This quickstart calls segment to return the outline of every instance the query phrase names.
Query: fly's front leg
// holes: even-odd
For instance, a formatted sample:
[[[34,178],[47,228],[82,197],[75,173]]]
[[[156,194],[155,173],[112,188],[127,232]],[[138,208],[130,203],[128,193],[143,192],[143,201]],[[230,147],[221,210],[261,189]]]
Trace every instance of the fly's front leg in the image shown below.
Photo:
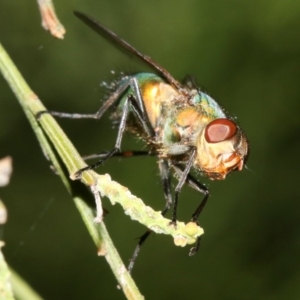
[[[165,198],[166,201],[165,208],[163,209],[161,214],[164,216],[168,211],[172,205],[173,199],[172,200],[171,185],[171,179],[170,168],[167,160],[163,159],[160,159],[159,162],[159,167],[161,179],[162,184]]]
[[[173,212],[171,224],[175,226],[176,226],[177,218],[177,214],[178,202],[179,194],[181,190],[189,175],[189,173],[193,164],[196,153],[196,149],[192,149],[191,154],[187,163],[183,171],[179,173],[179,180],[177,185],[175,189],[175,193],[174,202]],[[175,168],[176,171],[176,166],[174,166]]]
[[[205,195],[204,196],[204,197],[196,209],[191,218],[191,222],[195,222],[198,226],[199,223],[198,218],[199,220],[199,216],[203,209],[206,204],[210,194],[208,188],[193,177],[193,176],[189,174],[186,178],[186,183],[196,190]],[[192,256],[197,253],[198,250],[200,246],[201,238],[202,237],[198,237],[195,246],[190,249],[189,255]],[[184,172],[183,168],[179,166],[174,165],[173,167],[178,175],[181,176]]]
[[[199,182],[191,176],[190,176],[187,181],[188,184],[200,192],[204,194],[204,197],[197,208],[196,209],[192,216],[191,221],[191,222],[195,222],[198,226],[199,224],[199,216],[203,209],[206,204],[210,194],[208,188]],[[200,245],[201,240],[201,236],[197,238],[197,240],[195,246],[190,249],[189,256],[193,256],[194,255],[198,252]]]

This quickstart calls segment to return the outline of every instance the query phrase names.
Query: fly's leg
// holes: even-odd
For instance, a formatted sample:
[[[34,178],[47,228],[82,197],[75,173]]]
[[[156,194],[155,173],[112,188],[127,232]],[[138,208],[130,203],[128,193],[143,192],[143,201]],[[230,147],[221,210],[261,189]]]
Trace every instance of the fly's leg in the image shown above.
[[[167,161],[162,159],[159,162],[159,166],[164,193],[166,201],[165,207],[160,214],[165,215],[170,208],[172,204],[171,186],[171,182],[170,169]],[[128,267],[128,271],[131,272],[133,268],[138,255],[140,251],[142,245],[151,233],[151,230],[147,230],[139,239],[138,245],[137,245],[131,258]],[[121,152],[117,152],[112,155],[112,157],[123,157],[146,156],[156,156],[157,154],[153,152],[145,151],[125,151]],[[84,159],[103,158],[107,157],[108,152],[102,152],[104,153],[96,154],[84,157]]]
[[[206,204],[210,194],[208,188],[193,177],[193,176],[189,174],[186,178],[186,183],[193,188],[203,194],[204,194],[204,197],[196,209],[191,218],[191,222],[195,222],[198,226],[199,223],[198,218],[203,209]],[[192,256],[196,254],[200,246],[201,238],[199,236],[196,242],[196,245],[190,249],[189,256]],[[181,166],[177,165],[173,165],[174,168],[177,174],[181,177],[184,172],[184,170]]]
[[[78,178],[81,176],[82,172],[96,168],[102,164],[109,158],[115,156],[122,156],[122,153],[119,153],[123,135],[125,128],[130,105],[133,112],[140,122],[149,139],[155,139],[155,132],[151,124],[145,109],[141,93],[136,78],[131,78],[128,84],[123,85],[117,89],[117,90],[104,104],[96,114],[86,114],[86,115],[62,113],[51,111],[44,111],[37,114],[37,118],[39,118],[45,113],[49,113],[55,116],[66,118],[73,118],[77,119],[82,118],[87,118],[100,119],[104,112],[119,99],[130,85],[135,95],[129,94],[124,104],[116,141],[114,148],[110,151],[100,155],[101,160],[76,172],[74,176]],[[161,171],[164,190],[167,201],[166,205],[162,213],[165,214],[171,205],[172,201],[171,192],[170,176],[169,167],[166,161],[164,161]],[[128,269],[131,271],[133,267],[135,260],[138,255],[140,248],[151,232],[152,231],[147,231],[140,239],[139,243],[135,250]],[[133,156],[136,154],[145,155],[149,155],[149,152],[136,152],[132,151]]]
[[[98,111],[94,114],[80,114],[64,113],[52,111],[40,111],[36,116],[38,120],[42,115],[48,113],[54,116],[65,118],[69,118],[76,119],[85,118],[100,119],[105,111],[115,103],[119,100],[129,87],[131,87],[135,95],[129,94],[123,106],[123,110],[120,122],[117,138],[113,149],[107,153],[108,154],[96,163],[81,169],[76,172],[75,177],[80,179],[82,172],[96,168],[105,162],[109,158],[115,155],[120,149],[122,139],[125,128],[130,105],[133,112],[140,121],[144,130],[147,134],[150,139],[155,137],[155,134],[145,110],[144,103],[139,89],[138,82],[136,78],[133,77],[128,80],[128,82],[120,86],[108,99]]]
[[[175,226],[176,226],[177,218],[177,214],[178,202],[179,194],[189,175],[189,173],[193,164],[196,153],[196,149],[193,149],[190,156],[188,161],[185,167],[181,172],[177,172],[178,175],[179,173],[179,180],[177,185],[175,189],[175,193],[174,202],[172,219],[171,224]],[[176,171],[176,166],[174,166],[175,168]]]
[[[162,210],[162,215],[165,215],[167,211],[168,211],[172,204],[171,185],[170,169],[166,160],[160,160],[159,163],[160,171],[162,182],[164,193],[166,200],[166,205],[163,211]],[[147,230],[139,239],[138,245],[136,247],[132,256],[128,267],[128,271],[131,272],[134,266],[137,257],[140,251],[142,245],[151,233],[151,230]],[[156,156],[157,154],[153,152],[145,151],[125,151],[121,152],[117,152],[112,155],[112,157],[123,157],[146,156]],[[103,158],[107,157],[108,152],[102,152],[104,153],[96,154],[84,157],[84,159]]]
[[[107,153],[107,155],[102,159],[93,164],[79,170],[75,173],[75,178],[80,178],[82,173],[85,171],[95,169],[102,164],[120,150],[123,134],[126,126],[126,122],[128,114],[129,108],[129,104],[130,94],[127,99],[125,101],[119,127],[118,132],[117,138],[113,149]]]
[[[128,150],[130,151],[126,151],[118,152],[114,153],[113,157],[120,157],[127,158],[141,156],[157,156],[157,154],[153,152],[140,150]],[[98,154],[94,154],[81,157],[85,160],[88,160],[97,158],[102,159],[106,157],[109,152],[106,151]]]
[[[136,78],[131,78],[131,80],[130,84],[135,93],[135,97],[132,96],[132,100],[131,102],[133,110],[135,114],[138,118],[141,123],[144,130],[147,134],[149,139],[154,138],[155,136],[155,132],[151,124],[145,109],[144,103]]]
[[[159,162],[159,167],[162,184],[165,198],[166,199],[166,203],[165,207],[162,211],[161,214],[164,216],[170,208],[172,204],[171,183],[171,179],[170,168],[168,162],[164,159],[160,159]],[[128,267],[128,271],[131,272],[133,268],[138,255],[140,251],[141,247],[152,231],[151,230],[147,230],[139,239],[138,245],[136,247],[132,256]]]
[[[62,118],[79,119],[100,119],[102,116],[107,110],[110,107],[118,100],[119,100],[122,95],[127,90],[130,85],[130,83],[129,83],[121,85],[114,93],[111,94],[111,95],[100,108],[96,113],[92,114],[67,113],[54,111],[51,110],[41,111],[37,113],[36,117],[38,120],[45,114],[50,114],[50,115]]]
[[[193,214],[191,218],[191,221],[197,223],[198,221],[199,216],[203,209],[209,197],[209,191],[207,187],[192,176],[193,175],[188,174],[188,175],[186,178],[186,183],[194,189],[201,193],[205,195],[203,199]],[[177,165],[174,165],[172,166],[176,172],[181,177],[184,171],[184,170],[181,166]]]
[[[66,113],[51,111],[44,111],[37,114],[49,113],[54,116],[64,118],[81,119],[79,118],[96,119],[100,119],[105,112],[114,104],[115,104],[130,86],[133,88],[134,92],[137,96],[137,98],[132,97],[132,103],[137,102],[140,109],[137,113],[137,110],[136,113],[139,119],[141,118],[140,115],[141,114],[143,115],[142,120],[147,123],[147,129],[145,126],[146,131],[149,131],[148,127],[151,127],[150,123],[145,112],[144,106],[136,78],[131,78],[127,83],[122,85],[114,92],[112,94],[105,102],[95,114],[78,114]]]
[[[167,160],[165,159],[160,159],[159,162],[159,167],[162,185],[163,186],[164,196],[166,200],[165,208],[163,210],[161,214],[164,216],[168,211],[172,205],[173,202],[171,188],[171,177],[170,168]]]
[[[154,138],[155,134],[154,130],[151,125],[148,117],[146,113],[143,101],[138,84],[136,78],[130,78],[129,83],[135,94],[135,96],[131,95],[133,94],[128,95],[123,107],[122,117],[121,118],[117,137],[116,142],[114,147],[111,151],[107,153],[107,156],[95,163],[80,170],[76,172],[75,176],[80,179],[82,172],[96,168],[105,162],[109,158],[113,156],[120,151],[121,143],[124,131],[126,126],[126,122],[129,110],[129,104],[133,111],[133,112],[140,121],[144,130],[148,135],[149,138]]]
[[[131,258],[127,269],[130,274],[133,268],[138,255],[139,255],[140,250],[142,245],[151,233],[152,232],[151,230],[147,230],[139,239],[138,245],[137,245]]]

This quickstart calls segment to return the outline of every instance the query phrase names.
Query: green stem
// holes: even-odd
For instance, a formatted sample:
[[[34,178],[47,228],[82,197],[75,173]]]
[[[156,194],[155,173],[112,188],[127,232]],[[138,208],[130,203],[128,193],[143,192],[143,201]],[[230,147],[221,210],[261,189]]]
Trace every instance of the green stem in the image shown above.
[[[27,84],[3,48],[0,43],[0,69],[4,77],[7,81],[22,107],[30,123],[34,130],[44,152],[48,156],[70,193],[71,190],[69,180],[65,176],[55,154],[42,129],[39,125],[34,115],[37,111],[46,110]],[[105,257],[125,294],[128,299],[143,299],[135,283],[124,265],[111,240],[103,222],[99,224],[95,224],[92,217],[93,213],[91,208],[87,206],[85,202],[78,197],[74,197],[74,201],[98,249],[105,249]],[[58,125],[55,128],[51,127],[46,131],[50,139],[54,145],[68,169],[71,173],[85,165],[79,155]],[[85,177],[87,182],[93,182],[92,176],[88,174]],[[48,127],[47,116],[42,123],[43,128]]]
[[[36,293],[28,283],[13,270],[10,267],[11,278],[11,282],[13,289],[14,294],[16,299],[23,300],[29,299],[32,300],[42,300],[42,297]],[[10,298],[3,298],[7,300]]]
[[[7,264],[5,260],[2,252],[1,249],[4,245],[4,242],[0,241],[0,299],[13,300],[15,299],[13,295],[11,284],[11,274],[8,268]]]

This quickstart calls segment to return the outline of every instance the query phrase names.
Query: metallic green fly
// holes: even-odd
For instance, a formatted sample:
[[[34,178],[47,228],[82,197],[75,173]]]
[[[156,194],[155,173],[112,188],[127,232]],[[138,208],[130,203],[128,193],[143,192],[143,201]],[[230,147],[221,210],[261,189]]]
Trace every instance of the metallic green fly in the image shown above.
[[[118,123],[118,132],[115,144],[112,150],[106,153],[98,155],[99,161],[77,172],[78,179],[84,171],[97,168],[109,158],[115,156],[156,155],[159,161],[159,167],[166,203],[165,208],[161,211],[164,216],[173,204],[172,224],[176,227],[178,198],[183,185],[187,184],[205,196],[202,200],[191,217],[191,221],[198,224],[198,218],[209,197],[209,189],[192,175],[190,171],[195,170],[212,180],[223,180],[230,172],[243,169],[249,154],[249,148],[248,141],[243,131],[233,118],[227,115],[215,100],[198,88],[192,79],[188,79],[181,83],[175,79],[171,74],[148,56],[141,53],[114,33],[90,17],[80,12],[75,12],[76,16],[102,36],[124,50],[136,56],[153,69],[156,73],[138,73],[134,75],[121,76],[115,88],[99,110],[93,114],[74,114],[46,111],[52,115],[65,118],[87,118],[100,119],[109,108],[113,107],[112,119]],[[149,147],[149,151],[131,151],[121,152],[121,145],[123,134],[125,130],[129,131],[143,139]],[[147,231],[140,239],[129,266],[130,271],[132,268],[141,246],[151,231]],[[175,188],[173,200],[171,188],[171,176],[172,172],[178,179],[178,183]],[[200,243],[200,237],[196,244],[190,251],[190,255],[194,255],[198,250]]]

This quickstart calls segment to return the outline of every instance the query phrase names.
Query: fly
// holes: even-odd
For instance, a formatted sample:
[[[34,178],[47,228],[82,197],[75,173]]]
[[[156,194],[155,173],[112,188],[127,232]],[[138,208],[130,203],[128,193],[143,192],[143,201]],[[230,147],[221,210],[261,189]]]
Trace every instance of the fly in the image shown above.
[[[110,107],[114,107],[112,119],[119,124],[115,145],[111,151],[98,155],[101,160],[76,172],[78,179],[84,171],[94,169],[103,164],[109,157],[118,156],[156,155],[158,159],[160,173],[166,204],[162,212],[164,216],[173,204],[171,223],[176,227],[178,198],[183,185],[187,184],[205,196],[192,214],[191,221],[198,225],[198,218],[209,197],[209,189],[190,173],[193,169],[212,180],[223,180],[231,172],[236,170],[241,171],[249,155],[249,148],[248,141],[244,132],[232,117],[227,115],[217,102],[208,95],[200,90],[190,78],[180,83],[165,69],[149,57],[141,53],[124,40],[89,16],[79,12],[74,12],[77,17],[102,36],[114,44],[148,64],[157,73],[138,73],[134,75],[122,76],[113,92],[95,114],[74,114],[49,111],[41,112],[39,116],[43,113],[49,113],[55,116],[74,119],[85,118],[99,119]],[[129,151],[121,152],[121,144],[124,130],[130,131],[143,139],[149,147],[149,151]],[[147,231],[140,239],[132,258],[128,269],[131,270],[142,244],[152,231]],[[171,172],[178,178],[173,200],[171,188]],[[200,243],[200,237],[190,252],[193,256],[198,250]]]

